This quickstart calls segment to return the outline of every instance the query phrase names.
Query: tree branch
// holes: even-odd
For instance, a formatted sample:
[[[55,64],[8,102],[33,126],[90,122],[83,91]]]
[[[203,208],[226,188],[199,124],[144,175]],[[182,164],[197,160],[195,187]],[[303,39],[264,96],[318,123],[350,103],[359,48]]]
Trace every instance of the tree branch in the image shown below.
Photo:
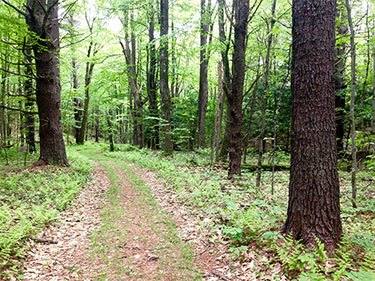
[[[9,110],[21,112],[27,114],[38,114],[38,112],[32,112],[20,109],[13,108],[5,106],[0,104],[0,108],[7,109]]]
[[[6,0],[2,0],[2,2],[3,2],[7,5],[12,8],[20,14],[24,16],[25,17],[26,17],[26,13],[25,13],[13,5],[7,1]]]

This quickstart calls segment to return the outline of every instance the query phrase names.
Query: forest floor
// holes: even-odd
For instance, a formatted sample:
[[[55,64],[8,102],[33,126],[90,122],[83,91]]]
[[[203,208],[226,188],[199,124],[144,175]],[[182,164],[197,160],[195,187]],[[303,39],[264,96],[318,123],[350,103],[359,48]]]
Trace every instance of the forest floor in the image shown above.
[[[160,151],[140,149],[127,145],[117,145],[116,152],[109,152],[106,144],[88,144],[84,146],[68,146],[70,168],[52,167],[34,168],[27,165],[20,169],[22,163],[14,156],[14,164],[0,169],[0,280],[181,280],[317,280],[375,280],[375,194],[373,172],[363,166],[358,176],[358,208],[352,208],[350,182],[350,173],[340,169],[341,201],[341,215],[344,232],[341,243],[335,251],[329,253],[320,242],[315,249],[308,249],[302,244],[280,234],[280,228],[285,221],[287,208],[289,171],[285,169],[274,172],[263,170],[262,187],[256,188],[256,174],[252,169],[257,157],[250,156],[240,179],[228,180],[226,163],[210,164],[209,150],[175,152],[173,157],[164,157]],[[288,154],[278,153],[275,164],[286,167],[289,161]],[[30,164],[36,159],[28,159]],[[267,156],[266,165],[271,158]]]
[[[95,164],[91,180],[74,201],[72,207],[63,212],[58,223],[49,227],[39,235],[40,241],[32,243],[27,260],[24,264],[23,280],[192,280],[232,280],[231,272],[234,266],[224,254],[228,253],[224,244],[216,246],[208,240],[207,233],[199,226],[200,222],[175,200],[176,195],[166,189],[163,185],[151,172],[109,157],[95,155],[91,150],[91,157]],[[250,280],[248,275],[242,280]]]

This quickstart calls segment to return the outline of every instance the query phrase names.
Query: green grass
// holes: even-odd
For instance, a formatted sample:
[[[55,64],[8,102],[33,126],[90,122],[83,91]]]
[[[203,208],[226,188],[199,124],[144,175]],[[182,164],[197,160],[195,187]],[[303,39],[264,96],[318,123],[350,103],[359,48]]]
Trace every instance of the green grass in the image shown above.
[[[84,184],[88,179],[92,168],[92,164],[88,159],[74,151],[68,149],[68,156],[71,167],[67,168],[54,167],[50,166],[40,168],[28,169],[18,169],[23,167],[23,163],[15,159],[11,158],[10,165],[6,167],[1,171],[0,178],[0,271],[2,272],[0,278],[13,276],[19,273],[22,260],[25,255],[27,238],[31,236],[36,236],[41,229],[59,218],[59,212],[65,209],[79,192]]]
[[[124,266],[124,261],[121,257],[121,245],[130,238],[128,235],[129,226],[126,220],[121,220],[122,217],[127,215],[123,205],[121,203],[121,198],[126,195],[121,187],[122,182],[118,174],[120,170],[125,175],[126,179],[136,191],[139,195],[136,199],[137,213],[147,219],[147,224],[151,232],[155,233],[159,240],[155,246],[154,252],[159,258],[160,271],[163,272],[170,272],[173,267],[178,280],[196,280],[200,279],[200,273],[194,270],[193,262],[194,256],[190,246],[182,242],[178,236],[176,226],[168,214],[160,208],[153,196],[150,187],[135,173],[131,167],[118,158],[113,158],[112,154],[98,153],[98,151],[104,152],[106,148],[101,145],[87,145],[82,148],[82,152],[91,159],[98,161],[106,171],[111,184],[106,196],[109,203],[102,212],[102,224],[100,228],[94,232],[92,237],[93,259],[99,259],[107,265],[101,273],[100,276],[96,276],[97,280],[104,280],[111,278],[127,276],[136,278],[141,276],[135,271],[130,268],[132,261],[132,257],[127,257]],[[174,257],[170,250],[176,248],[180,252],[178,258]],[[140,236],[138,240],[146,242],[146,237]],[[159,280],[163,280],[163,274],[160,272]]]

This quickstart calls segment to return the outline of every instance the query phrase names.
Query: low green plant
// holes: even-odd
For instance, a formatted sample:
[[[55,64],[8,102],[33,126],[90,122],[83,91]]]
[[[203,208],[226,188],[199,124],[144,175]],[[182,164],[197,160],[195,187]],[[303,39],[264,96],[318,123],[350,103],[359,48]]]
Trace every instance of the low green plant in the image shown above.
[[[203,219],[201,226],[212,230],[210,241],[215,242],[216,237],[224,237],[233,258],[240,260],[246,259],[247,252],[252,252],[261,257],[257,267],[267,267],[269,275],[275,263],[280,263],[282,267],[282,272],[291,279],[304,280],[349,280],[362,274],[370,276],[374,273],[375,255],[374,245],[375,237],[374,202],[369,187],[371,175],[366,171],[361,171],[358,175],[358,198],[359,206],[356,210],[351,207],[350,174],[344,171],[340,171],[342,197],[341,202],[341,210],[344,233],[342,243],[338,249],[328,254],[323,245],[318,239],[315,249],[307,249],[303,244],[296,242],[289,237],[284,238],[277,229],[282,225],[286,218],[289,171],[279,171],[275,173],[274,190],[274,195],[271,195],[271,172],[264,171],[262,179],[264,186],[260,189],[254,188],[256,176],[254,172],[244,172],[241,178],[234,181],[226,180],[227,171],[218,165],[213,167],[209,165],[209,157],[203,152],[177,152],[171,157],[165,158],[157,151],[143,150],[133,151],[108,153],[108,156],[116,157],[124,161],[134,163],[138,166],[153,170],[175,196],[174,200],[188,207],[190,212]],[[259,270],[258,278],[264,275],[264,271]],[[283,155],[280,160],[286,160],[287,155]],[[248,158],[249,162],[256,160]]]
[[[65,209],[79,192],[83,185],[87,180],[92,169],[92,163],[85,157],[72,150],[68,150],[70,164],[70,168],[48,167],[17,170],[5,173],[1,173],[0,178],[0,267],[1,274],[0,278],[13,276],[18,273],[20,262],[25,255],[25,250],[27,249],[26,242],[29,237],[36,236],[41,229],[59,218],[59,212]]]

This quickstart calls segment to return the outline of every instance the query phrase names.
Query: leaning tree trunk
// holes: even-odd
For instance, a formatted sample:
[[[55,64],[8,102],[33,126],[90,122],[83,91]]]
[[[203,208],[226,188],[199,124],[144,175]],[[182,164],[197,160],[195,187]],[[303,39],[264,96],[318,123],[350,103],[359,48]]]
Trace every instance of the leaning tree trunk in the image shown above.
[[[229,154],[230,158],[230,165],[228,177],[231,178],[235,175],[241,175],[242,138],[242,109],[243,93],[245,70],[245,44],[247,33],[249,10],[249,0],[235,0],[234,3],[235,18],[234,33],[234,49],[233,54],[232,77],[233,75],[231,92],[228,91],[228,101],[230,109],[231,123],[231,139],[230,137],[231,145]]]
[[[38,164],[58,164],[66,166],[68,165],[61,125],[61,113],[60,109],[61,97],[60,72],[58,66],[59,35],[58,14],[58,0],[27,0],[27,8],[26,21],[30,30],[38,36],[38,44],[33,46],[36,68],[36,100],[39,114],[40,154]]]
[[[294,0],[292,11],[293,16],[292,41],[293,54],[292,59],[292,133],[289,199],[287,218],[284,228],[284,232],[291,235],[309,245],[316,245],[316,238],[320,239],[328,248],[333,248],[341,240],[342,228],[340,217],[339,188],[335,131],[334,74],[335,50],[335,18],[336,0]]]

